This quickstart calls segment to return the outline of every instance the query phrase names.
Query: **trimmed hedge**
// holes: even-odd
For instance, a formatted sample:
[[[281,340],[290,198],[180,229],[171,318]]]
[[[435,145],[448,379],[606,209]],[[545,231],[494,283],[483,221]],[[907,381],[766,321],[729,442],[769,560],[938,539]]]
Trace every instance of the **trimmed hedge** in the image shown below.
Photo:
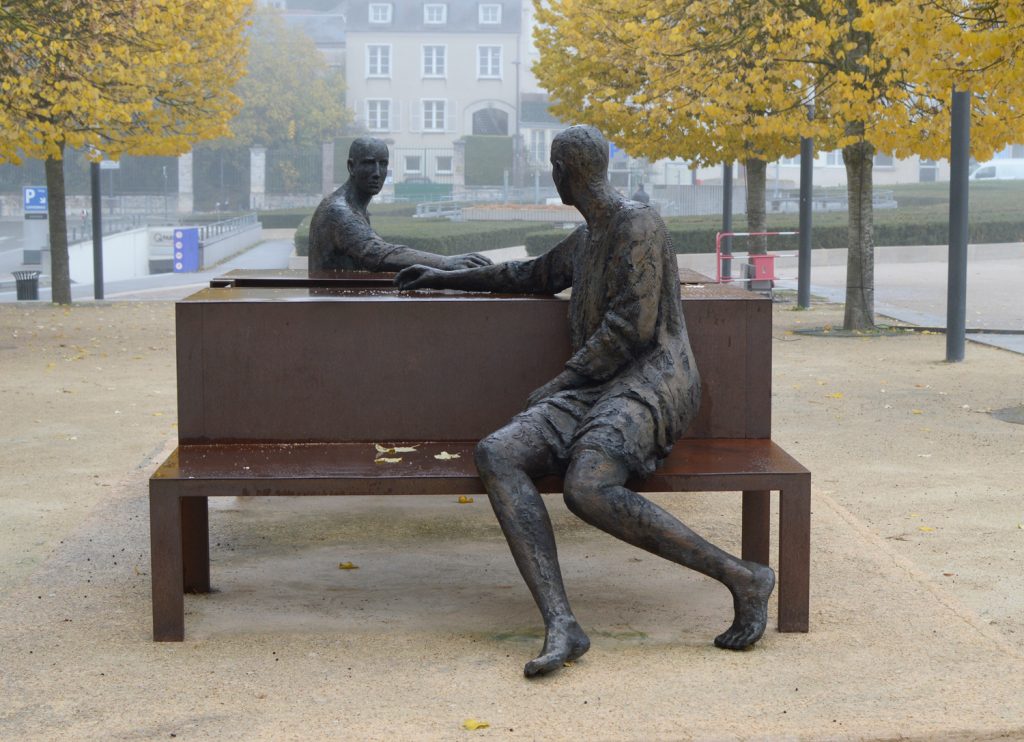
[[[308,214],[300,222],[297,227],[294,237],[294,243],[296,255],[304,257],[309,255],[309,232],[312,214]]]
[[[885,218],[880,211],[875,211],[874,244],[886,246],[939,245],[948,243],[948,219],[928,215],[917,215],[917,219]],[[972,221],[969,227],[969,241],[974,244],[1013,242],[1024,241],[1024,216],[1016,215],[985,215]],[[720,222],[713,224],[680,224],[678,220],[669,219],[666,224],[677,254],[712,253],[715,249],[715,235],[720,229]],[[812,247],[816,249],[847,248],[848,232],[846,214],[842,212],[840,221],[834,214],[822,219],[816,214],[812,235]],[[525,244],[529,255],[537,256],[549,249],[566,235],[566,231],[548,228],[528,235]],[[772,220],[769,216],[769,229],[773,231],[788,231],[797,229],[797,221]],[[787,242],[774,249],[790,249],[795,248],[797,237],[789,237]],[[734,231],[745,231],[744,219],[735,219]],[[734,243],[733,250],[745,249],[738,243]]]
[[[258,218],[264,229],[279,229],[296,228],[305,216],[311,216],[312,210],[308,208],[302,208],[300,209],[293,209],[258,212]]]
[[[258,217],[263,227],[269,229],[279,229],[298,228],[301,222],[314,211],[314,207],[301,207],[303,208],[285,209],[259,212]],[[381,204],[373,203],[370,208],[371,212],[371,218],[376,215],[385,216],[411,216],[416,212],[416,203],[397,203]]]
[[[441,255],[455,255],[470,252],[523,245],[534,232],[546,229],[547,223],[525,222],[453,222],[446,219],[418,219],[384,216],[377,218],[371,216],[371,223],[380,236],[391,243],[402,244],[414,249]],[[297,255],[308,256],[309,225],[312,215],[308,215],[300,224],[296,231],[294,241]]]

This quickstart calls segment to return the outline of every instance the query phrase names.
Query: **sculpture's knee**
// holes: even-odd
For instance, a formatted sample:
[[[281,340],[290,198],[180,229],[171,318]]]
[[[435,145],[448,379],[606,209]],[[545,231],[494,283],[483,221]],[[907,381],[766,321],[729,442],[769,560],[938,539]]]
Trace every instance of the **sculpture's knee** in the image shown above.
[[[565,476],[563,498],[567,508],[579,518],[590,521],[593,515],[601,506],[603,502],[603,486],[591,477],[570,468]]]
[[[494,433],[478,441],[475,449],[474,458],[479,473],[483,476],[495,473],[500,468],[502,461],[502,452],[506,448],[501,441]]]

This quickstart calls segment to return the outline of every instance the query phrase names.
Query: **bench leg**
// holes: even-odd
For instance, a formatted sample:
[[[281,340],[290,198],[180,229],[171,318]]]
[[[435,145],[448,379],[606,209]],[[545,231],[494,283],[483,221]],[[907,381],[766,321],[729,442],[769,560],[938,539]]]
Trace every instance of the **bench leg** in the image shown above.
[[[770,545],[770,490],[758,490],[756,491],[743,491],[742,500],[742,550],[741,555],[744,560],[751,561],[766,565],[769,563]]]
[[[778,629],[782,632],[807,632],[809,627],[810,517],[811,485],[809,473],[796,479],[780,493],[779,574],[779,612]]]
[[[150,482],[150,517],[153,635],[154,641],[182,641],[184,633],[183,561],[181,524],[182,520],[182,510],[179,497],[158,482]]]
[[[183,588],[185,593],[210,593],[209,546],[208,508],[206,497],[180,497],[181,507],[182,547],[183,555]]]

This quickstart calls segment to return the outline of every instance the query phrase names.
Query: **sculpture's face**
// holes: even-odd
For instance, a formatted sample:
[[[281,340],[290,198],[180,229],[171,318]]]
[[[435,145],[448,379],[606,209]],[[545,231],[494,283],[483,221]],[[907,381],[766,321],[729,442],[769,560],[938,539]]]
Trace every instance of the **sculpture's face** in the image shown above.
[[[372,196],[378,194],[383,186],[388,173],[389,157],[386,145],[375,143],[351,153],[352,157],[348,161],[349,176],[354,182],[358,189]]]
[[[573,205],[568,174],[563,163],[552,155],[551,161],[552,165],[552,177],[558,194],[565,205]]]

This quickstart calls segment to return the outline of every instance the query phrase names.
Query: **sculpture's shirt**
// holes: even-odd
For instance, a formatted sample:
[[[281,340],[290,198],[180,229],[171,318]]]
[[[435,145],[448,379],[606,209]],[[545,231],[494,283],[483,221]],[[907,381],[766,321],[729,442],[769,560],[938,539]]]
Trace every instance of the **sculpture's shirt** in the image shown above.
[[[359,271],[382,272],[397,271],[421,261],[422,254],[406,246],[391,244],[382,239],[371,227],[368,216],[365,212],[353,207],[345,198],[344,185],[322,201],[316,210],[310,223],[309,240],[309,271],[311,275],[321,271]]]
[[[625,201],[606,224],[591,232],[583,225],[546,254],[528,262],[504,264],[508,291],[557,292],[572,286],[569,313],[572,355],[566,366],[591,381],[578,392],[589,401],[624,396],[647,406],[654,420],[656,448],[644,469],[652,470],[656,459],[664,458],[695,415],[699,402],[700,381],[683,321],[677,263],[664,223],[652,208]]]

